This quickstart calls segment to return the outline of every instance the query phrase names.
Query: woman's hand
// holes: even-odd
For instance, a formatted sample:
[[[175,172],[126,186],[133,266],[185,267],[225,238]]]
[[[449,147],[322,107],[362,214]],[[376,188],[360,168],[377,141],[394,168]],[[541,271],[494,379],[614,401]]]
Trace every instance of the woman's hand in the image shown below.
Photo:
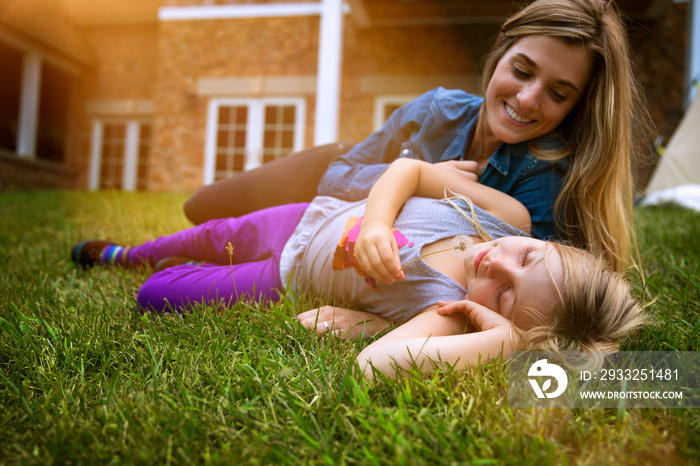
[[[320,334],[328,333],[346,339],[354,339],[360,337],[368,337],[378,333],[385,329],[389,324],[388,320],[373,313],[342,308],[327,305],[317,309],[313,309],[299,314],[297,318],[304,327]]]
[[[400,262],[397,241],[390,227],[379,222],[363,222],[355,246],[355,258],[365,274],[383,283],[390,285],[397,279],[405,278]]]

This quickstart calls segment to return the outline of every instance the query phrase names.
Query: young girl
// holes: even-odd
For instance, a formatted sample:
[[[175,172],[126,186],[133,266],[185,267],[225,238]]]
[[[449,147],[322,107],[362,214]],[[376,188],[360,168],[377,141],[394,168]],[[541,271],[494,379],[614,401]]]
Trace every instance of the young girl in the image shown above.
[[[532,236],[542,239],[562,238],[605,258],[617,271],[625,271],[633,255],[632,194],[631,161],[652,142],[642,130],[648,127],[649,118],[632,68],[627,33],[615,2],[606,0],[535,0],[504,22],[483,72],[484,98],[460,90],[434,89],[394,112],[385,125],[351,150],[345,143],[282,158],[274,163],[201,188],[184,206],[185,214],[196,224],[212,218],[238,216],[264,206],[311,200],[316,191],[305,188],[318,186],[318,194],[353,201],[363,199],[389,163],[399,156],[447,164],[456,172],[514,197],[526,207],[532,219]],[[329,159],[348,151],[327,168]]]
[[[593,364],[599,359],[594,352],[619,350],[618,342],[643,322],[642,310],[631,297],[628,284],[617,274],[607,269],[603,261],[580,249],[523,237],[507,237],[481,243],[488,235],[481,229],[480,236],[471,238],[476,244],[465,251],[462,270],[451,255],[437,254],[424,257],[423,261],[434,269],[465,283],[469,291],[464,300],[456,302],[440,302],[369,346],[358,355],[358,361],[366,376],[371,377],[375,370],[390,374],[401,368],[431,369],[438,362],[461,368],[515,349],[535,348],[558,351],[585,351]],[[392,221],[407,197],[415,194],[436,197],[445,189],[438,166],[401,158],[394,163],[370,192],[363,225],[354,250],[358,263],[367,275],[388,284],[405,279],[400,252],[393,240]],[[523,206],[508,196],[496,195],[488,189],[475,189],[467,184],[460,189],[467,189],[474,202],[488,206],[492,213],[527,230],[529,217]],[[424,247],[424,253],[430,254],[446,247],[443,240]],[[467,323],[476,331],[464,332]]]
[[[79,242],[72,251],[72,259],[79,264],[109,263],[126,265],[146,262],[161,268],[164,261],[183,262],[182,255],[206,264],[181,264],[156,272],[139,290],[137,301],[143,308],[158,312],[183,309],[196,303],[230,304],[238,299],[277,300],[285,288],[289,291],[309,291],[354,310],[356,323],[370,323],[366,335],[378,331],[387,323],[404,324],[376,343],[393,342],[391,351],[382,354],[401,359],[395,347],[406,348],[404,338],[445,336],[465,332],[465,318],[435,316],[438,299],[458,302],[469,292],[469,303],[446,305],[442,312],[453,312],[477,304],[491,309],[524,330],[561,327],[584,346],[588,340],[613,344],[621,335],[620,325],[633,322],[638,311],[633,305],[609,328],[599,328],[601,323],[597,315],[580,318],[593,329],[590,334],[580,335],[579,322],[565,315],[565,301],[584,302],[587,296],[570,289],[597,279],[572,274],[582,263],[564,259],[575,252],[528,237],[529,215],[520,203],[500,192],[461,177],[451,177],[446,167],[404,158],[394,163],[376,184],[368,200],[352,203],[322,196],[311,203],[270,208],[235,219],[216,220],[131,248],[98,241]],[[479,355],[494,356],[497,348],[510,345],[501,325],[497,330],[473,318],[477,333],[470,333],[459,361],[467,364]],[[465,199],[451,201],[432,199],[443,195],[446,186],[486,207],[481,209]],[[628,291],[620,280],[611,282],[610,289],[621,289],[630,302]],[[593,306],[597,312],[616,312],[608,306]],[[377,367],[376,353],[362,352]],[[306,327],[314,316],[299,315]],[[483,244],[486,232],[497,240]],[[465,211],[472,210],[477,222],[470,221]],[[329,331],[337,325],[322,323]],[[231,260],[225,249],[231,243]],[[582,255],[592,261],[590,254],[580,251]],[[456,248],[452,244],[456,236],[459,240]],[[460,253],[443,252],[458,249]]]

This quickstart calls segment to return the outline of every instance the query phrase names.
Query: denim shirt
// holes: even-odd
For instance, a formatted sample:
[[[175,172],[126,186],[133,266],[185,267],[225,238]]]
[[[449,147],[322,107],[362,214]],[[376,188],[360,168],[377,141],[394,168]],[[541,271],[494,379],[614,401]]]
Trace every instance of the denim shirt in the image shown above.
[[[451,160],[463,160],[469,146],[483,99],[460,90],[449,90],[438,88],[428,92],[394,112],[383,127],[330,165],[319,183],[318,194],[353,201],[364,199],[390,162],[399,157],[408,157],[433,163]],[[563,236],[557,229],[554,220],[554,204],[560,191],[567,168],[566,162],[549,162],[534,158],[526,141],[518,144],[502,143],[490,158],[480,178],[480,183],[510,195],[522,203],[529,211],[532,223],[532,236],[542,239],[551,239]]]

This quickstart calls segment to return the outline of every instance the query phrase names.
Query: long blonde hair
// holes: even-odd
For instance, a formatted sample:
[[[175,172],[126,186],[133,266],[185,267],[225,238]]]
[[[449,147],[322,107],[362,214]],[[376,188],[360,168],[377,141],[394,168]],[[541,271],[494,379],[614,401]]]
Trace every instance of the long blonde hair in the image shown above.
[[[588,50],[593,60],[593,76],[586,93],[577,106],[557,130],[562,140],[562,147],[555,150],[540,147],[537,140],[530,141],[530,148],[535,156],[545,160],[568,159],[569,170],[555,205],[555,220],[571,243],[603,256],[616,271],[625,271],[637,253],[632,217],[633,195],[631,161],[649,147],[645,137],[651,134],[651,125],[639,85],[634,75],[626,31],[615,3],[607,0],[538,0],[516,13],[503,24],[498,41],[487,58],[484,73],[484,85],[487,86],[500,59],[517,40],[528,35],[544,35],[558,38],[582,46]]]

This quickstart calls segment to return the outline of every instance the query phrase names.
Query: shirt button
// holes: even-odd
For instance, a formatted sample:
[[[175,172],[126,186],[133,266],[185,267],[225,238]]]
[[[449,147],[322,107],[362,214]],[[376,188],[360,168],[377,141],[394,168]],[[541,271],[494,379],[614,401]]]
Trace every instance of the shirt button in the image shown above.
[[[405,149],[401,152],[405,155],[408,155],[410,151],[408,150],[410,149]]]

